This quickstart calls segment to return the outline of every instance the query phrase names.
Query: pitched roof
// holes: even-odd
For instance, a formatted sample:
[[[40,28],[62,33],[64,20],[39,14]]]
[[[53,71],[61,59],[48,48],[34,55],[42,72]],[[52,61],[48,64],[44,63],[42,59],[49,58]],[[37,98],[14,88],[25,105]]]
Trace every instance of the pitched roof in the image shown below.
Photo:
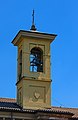
[[[0,98],[0,102],[16,102],[16,99],[12,98]]]
[[[68,108],[56,107],[52,106],[51,108],[47,109],[43,109],[33,110],[27,109],[23,109],[16,103],[16,99],[6,98],[0,98],[0,110],[10,110],[22,112],[34,112],[34,113],[39,111],[40,112],[49,112],[63,114],[67,114],[73,115],[73,118],[78,118],[78,108]],[[72,113],[73,113],[74,114],[72,114]]]
[[[71,108],[59,107],[53,107],[55,106],[51,107],[55,110],[59,110],[63,111],[61,110],[65,111],[70,112],[74,114],[73,117],[74,118],[78,118],[78,108]]]
[[[0,98],[0,110],[6,111],[5,110],[9,111],[9,110],[13,111],[26,112],[34,112],[34,110],[30,110],[26,109],[28,110],[24,110],[16,103],[16,99],[6,98]]]

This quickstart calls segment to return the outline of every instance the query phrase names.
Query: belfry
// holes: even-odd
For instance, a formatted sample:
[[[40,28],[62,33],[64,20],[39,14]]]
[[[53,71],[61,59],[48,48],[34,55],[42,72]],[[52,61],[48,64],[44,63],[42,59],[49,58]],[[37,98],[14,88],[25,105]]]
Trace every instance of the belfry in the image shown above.
[[[16,45],[18,49],[17,50],[18,53],[17,58],[17,80],[16,84],[17,88],[17,98],[13,99],[14,98],[0,98],[0,120],[78,120],[78,109],[76,108],[65,108],[61,107],[51,106],[51,87],[50,68],[50,43],[54,40],[56,36],[55,34],[51,34],[39,32],[35,26],[34,21],[34,9],[33,12],[32,17],[33,17],[32,21],[32,25],[30,31],[20,30],[15,37],[12,42],[15,47]]]
[[[18,55],[17,62],[18,66],[17,84],[16,82],[17,88],[17,102],[21,107],[26,108],[44,108],[49,108],[51,105],[51,87],[50,70],[50,43],[54,40],[56,36],[55,34],[51,34],[43,33],[36,31],[36,29],[34,23],[34,10],[33,13],[33,19],[31,29],[32,30],[28,31],[20,30],[16,36],[13,40],[12,43],[16,46],[18,47]]]

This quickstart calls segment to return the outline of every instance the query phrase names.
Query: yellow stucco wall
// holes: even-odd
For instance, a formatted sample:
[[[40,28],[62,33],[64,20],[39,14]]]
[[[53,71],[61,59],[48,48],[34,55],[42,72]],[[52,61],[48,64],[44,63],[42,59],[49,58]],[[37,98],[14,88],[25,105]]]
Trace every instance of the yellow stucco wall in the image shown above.
[[[50,100],[51,102],[51,95],[50,97],[51,92],[51,88],[50,71],[50,45],[51,41],[46,39],[36,38],[32,38],[31,36],[29,37],[23,37],[19,39],[21,39],[18,45],[18,59],[17,57],[18,65],[18,75],[19,73],[19,56],[21,49],[22,51],[22,73],[20,81],[19,82],[19,77],[17,77],[17,102],[24,108],[37,108],[50,107],[51,103]],[[42,49],[43,53],[43,72],[31,72],[30,69],[30,52],[32,48],[35,48],[33,47],[37,47]]]

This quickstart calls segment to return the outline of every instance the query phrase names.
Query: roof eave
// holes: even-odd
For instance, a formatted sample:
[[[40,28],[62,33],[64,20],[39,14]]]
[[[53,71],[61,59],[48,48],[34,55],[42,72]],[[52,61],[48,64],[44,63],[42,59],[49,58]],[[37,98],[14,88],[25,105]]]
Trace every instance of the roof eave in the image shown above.
[[[29,31],[20,30],[15,37],[12,42],[16,47],[18,43],[18,42],[21,37],[29,37],[42,39],[46,39],[51,41],[52,42],[55,38],[57,35],[55,34],[50,34],[37,32]]]

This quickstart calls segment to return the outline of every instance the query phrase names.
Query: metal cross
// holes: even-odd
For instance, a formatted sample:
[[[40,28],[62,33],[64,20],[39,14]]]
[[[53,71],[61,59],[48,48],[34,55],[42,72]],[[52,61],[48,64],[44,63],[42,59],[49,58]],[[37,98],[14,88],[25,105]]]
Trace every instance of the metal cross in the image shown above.
[[[32,25],[34,25],[34,9],[33,12],[32,17],[33,17],[32,21]]]

